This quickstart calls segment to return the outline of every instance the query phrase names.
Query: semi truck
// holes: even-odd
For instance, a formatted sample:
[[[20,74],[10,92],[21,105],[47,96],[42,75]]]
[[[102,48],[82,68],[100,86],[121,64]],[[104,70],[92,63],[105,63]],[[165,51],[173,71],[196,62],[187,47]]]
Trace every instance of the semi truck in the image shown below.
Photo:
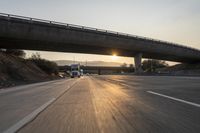
[[[71,64],[71,73],[70,74],[71,78],[77,77],[80,78],[81,74],[80,68],[80,64]]]

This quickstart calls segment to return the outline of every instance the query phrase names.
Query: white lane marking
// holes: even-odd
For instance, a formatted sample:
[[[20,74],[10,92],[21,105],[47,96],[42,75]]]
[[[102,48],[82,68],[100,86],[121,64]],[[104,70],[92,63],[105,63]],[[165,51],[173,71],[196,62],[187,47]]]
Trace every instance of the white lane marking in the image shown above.
[[[68,91],[71,87],[73,87],[74,84],[80,80],[80,79],[75,81],[70,85],[68,85],[67,89],[61,94],[55,98],[53,98],[41,106],[37,109],[32,112],[32,113],[28,115],[18,122],[3,132],[4,133],[14,133],[16,132],[25,125],[31,121],[39,115],[39,113],[40,113],[44,110],[50,105],[63,94]]]
[[[195,103],[184,100],[177,98],[176,98],[169,96],[158,93],[151,91],[146,91],[149,93],[160,96],[171,99],[177,101],[191,105],[192,105],[196,107],[200,107],[200,104]]]
[[[7,88],[0,89],[0,94],[11,92],[15,92],[16,91],[25,89],[29,89],[33,87],[38,87],[36,86],[44,85],[52,83],[59,81],[63,81],[66,79],[58,79],[56,80],[48,81],[35,83],[23,85],[15,86]],[[68,78],[67,80],[69,80]]]
[[[32,113],[28,115],[18,122],[9,128],[5,131],[2,133],[14,133],[19,130],[19,129],[25,125],[29,122],[33,120],[37,115],[45,109],[52,103],[57,99],[55,98],[53,98],[41,106],[37,109],[32,112]]]

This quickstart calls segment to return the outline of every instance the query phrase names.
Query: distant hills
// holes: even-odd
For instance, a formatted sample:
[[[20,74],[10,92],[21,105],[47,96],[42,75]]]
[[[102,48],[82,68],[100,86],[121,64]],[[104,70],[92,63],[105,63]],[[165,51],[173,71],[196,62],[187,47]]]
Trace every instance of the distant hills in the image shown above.
[[[99,61],[86,61],[88,62],[84,61],[86,62],[80,61],[75,61],[75,64],[76,63],[80,63],[81,65],[94,66],[120,66],[124,63],[113,62],[109,62]],[[74,62],[74,61],[70,60],[55,60],[57,61],[53,61],[55,62],[60,66],[73,64]]]

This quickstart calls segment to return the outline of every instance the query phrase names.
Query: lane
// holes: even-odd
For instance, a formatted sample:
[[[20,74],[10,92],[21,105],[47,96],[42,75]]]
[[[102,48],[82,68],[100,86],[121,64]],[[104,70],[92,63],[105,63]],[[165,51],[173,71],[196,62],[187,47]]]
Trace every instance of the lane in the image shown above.
[[[7,129],[8,130],[3,131],[3,133],[14,133],[16,132],[24,126],[30,122],[35,118],[37,118],[35,117],[45,109],[57,99],[55,98],[53,98],[46,103],[41,106],[28,115],[26,116],[22,119]]]
[[[140,83],[140,89],[139,89],[134,86],[132,88],[128,88],[125,86],[119,90],[127,94],[130,98],[124,97],[120,101],[118,97],[115,101],[117,101],[116,105],[122,105],[119,108],[128,119],[131,123],[131,125],[135,125],[134,128],[135,126],[137,132],[153,132],[151,133],[160,132],[168,132],[195,133],[200,131],[200,109],[198,108],[174,101],[160,97],[150,95],[145,91],[147,90],[141,88],[145,83],[144,81],[141,85]],[[98,84],[103,85],[106,84],[101,81]],[[118,88],[115,86],[113,86],[114,89]]]
[[[25,127],[20,130],[19,132],[30,133],[68,133],[66,132],[73,133],[79,133],[83,132],[88,133],[96,133],[100,132],[97,121],[96,120],[95,109],[93,105],[91,92],[88,86],[87,78],[81,78],[79,82],[72,87],[71,89],[45,110],[33,121]]]
[[[57,97],[67,90],[71,84],[72,85],[76,80],[77,79],[65,79],[63,80],[59,80],[42,83],[38,83],[29,85],[20,86],[1,91],[0,94],[0,132],[1,132],[5,131],[14,125],[25,117],[44,104],[50,100]]]
[[[129,86],[136,89],[140,90],[151,91],[174,97],[188,101],[194,102],[195,103],[200,104],[200,77],[185,77],[165,76],[123,76],[117,75],[111,76],[107,75],[109,76],[97,76],[96,78],[109,81],[116,83],[120,83],[126,85],[127,87]]]
[[[41,86],[46,84],[53,83],[57,82],[59,80],[51,80],[53,81],[48,81],[36,83],[25,85],[21,85],[8,88],[4,88],[0,89],[0,94],[5,93],[17,91],[22,91],[23,89],[27,89],[33,87]]]
[[[186,104],[150,94],[146,92],[146,88],[142,89],[142,85],[146,84],[146,81],[139,85],[139,90],[136,86],[128,87],[114,82],[108,81],[106,76],[95,77],[84,77],[66,93],[43,112],[33,121],[19,131],[21,133],[38,133],[49,132],[70,133],[77,132],[81,133],[100,132],[108,133],[112,132],[119,133],[132,133],[136,132],[143,133],[175,133],[179,132],[184,133],[196,133],[200,131],[200,109]],[[131,82],[135,82],[132,79]],[[138,84],[137,82],[132,84]]]

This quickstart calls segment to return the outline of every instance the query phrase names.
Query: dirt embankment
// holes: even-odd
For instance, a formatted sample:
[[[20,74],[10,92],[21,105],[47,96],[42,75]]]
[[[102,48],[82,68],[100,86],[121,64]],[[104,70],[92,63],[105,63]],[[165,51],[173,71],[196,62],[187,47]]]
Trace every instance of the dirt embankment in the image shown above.
[[[179,64],[172,66],[164,68],[158,69],[157,68],[157,72],[165,73],[167,74],[174,75],[178,75],[183,76],[181,75],[186,76],[200,76],[200,63],[196,63],[198,64]]]
[[[49,75],[39,68],[37,65],[30,61],[28,61],[22,58],[17,57],[12,55],[8,55],[0,52],[0,89],[3,88],[17,85],[31,83],[43,81],[45,81],[57,78],[58,77],[54,76]]]

